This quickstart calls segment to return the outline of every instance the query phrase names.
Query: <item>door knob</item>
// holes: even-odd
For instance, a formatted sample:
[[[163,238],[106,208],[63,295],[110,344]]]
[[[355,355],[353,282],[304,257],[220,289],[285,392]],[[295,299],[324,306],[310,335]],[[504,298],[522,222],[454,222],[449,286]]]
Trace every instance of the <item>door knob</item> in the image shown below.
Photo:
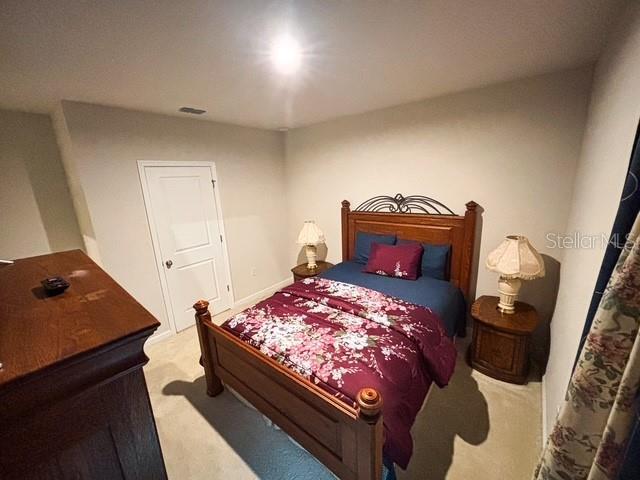
[[[165,263],[165,264],[168,270],[169,269],[171,268],[173,264],[172,260],[167,260]]]

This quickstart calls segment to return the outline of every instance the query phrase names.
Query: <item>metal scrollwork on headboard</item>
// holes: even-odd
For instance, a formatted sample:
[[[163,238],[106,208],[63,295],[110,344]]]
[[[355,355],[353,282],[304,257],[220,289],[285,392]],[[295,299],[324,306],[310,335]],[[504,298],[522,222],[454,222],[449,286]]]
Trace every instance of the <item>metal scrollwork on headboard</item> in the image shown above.
[[[453,211],[440,202],[431,198],[424,196],[414,195],[406,197],[399,193],[393,197],[389,196],[379,196],[373,197],[367,200],[354,209],[354,211],[365,212],[379,212],[402,213],[418,213],[436,215],[456,215]]]

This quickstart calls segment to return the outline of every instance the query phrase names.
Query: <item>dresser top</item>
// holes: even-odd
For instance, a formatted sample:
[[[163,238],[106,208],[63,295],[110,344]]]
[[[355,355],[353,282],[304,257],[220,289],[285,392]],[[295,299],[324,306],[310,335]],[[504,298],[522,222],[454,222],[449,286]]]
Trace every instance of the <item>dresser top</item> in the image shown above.
[[[146,331],[150,334],[159,326],[159,322],[107,274],[80,250],[75,250],[17,260],[13,265],[0,266],[0,361],[4,365],[0,372],[0,388],[12,382],[89,352],[98,350],[118,340]],[[69,289],[57,296],[48,297],[40,281],[50,276],[61,276],[70,283]]]

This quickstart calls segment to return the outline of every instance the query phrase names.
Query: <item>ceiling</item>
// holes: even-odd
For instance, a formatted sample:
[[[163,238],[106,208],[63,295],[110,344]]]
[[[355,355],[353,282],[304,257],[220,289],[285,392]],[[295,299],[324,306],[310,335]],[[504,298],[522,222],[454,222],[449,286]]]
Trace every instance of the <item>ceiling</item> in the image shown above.
[[[293,127],[512,79],[593,63],[602,49],[609,28],[623,0],[425,0],[421,1],[345,0],[270,1],[266,0],[112,0],[78,1],[2,0],[0,7],[0,108],[49,113],[61,98],[178,115],[177,109],[185,105],[208,110],[202,118],[265,128]],[[286,77],[274,71],[267,56],[270,42],[283,31],[298,39],[304,51],[303,67],[297,74]]]

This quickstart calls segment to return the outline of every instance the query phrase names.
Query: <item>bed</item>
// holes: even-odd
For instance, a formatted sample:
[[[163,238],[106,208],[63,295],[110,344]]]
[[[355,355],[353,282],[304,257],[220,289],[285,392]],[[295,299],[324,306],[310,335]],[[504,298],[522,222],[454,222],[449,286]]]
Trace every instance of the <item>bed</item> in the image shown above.
[[[268,300],[234,317],[234,325],[218,326],[212,323],[207,301],[199,301],[194,305],[208,395],[216,397],[228,385],[274,422],[341,479],[370,480],[382,478],[383,446],[405,462],[406,453],[402,449],[406,439],[388,428],[393,416],[402,417],[395,411],[405,403],[401,395],[419,402],[432,382],[445,383],[451,363],[451,349],[448,345],[448,336],[464,331],[465,301],[469,295],[476,223],[476,203],[469,202],[464,216],[456,215],[439,202],[426,197],[397,195],[393,197],[373,197],[352,211],[348,201],[343,201],[341,210],[343,263],[328,271],[323,278],[305,279],[281,290]],[[367,371],[351,373],[360,379],[361,385],[340,388],[340,374],[329,372],[310,375],[297,363],[278,353],[278,345],[257,337],[256,320],[266,316],[285,329],[296,328],[296,315],[288,314],[304,307],[317,324],[300,326],[313,332],[324,331],[326,317],[338,318],[345,324],[367,316],[366,327],[373,332],[372,338],[384,340],[385,334],[399,345],[399,350],[416,349],[429,361],[409,370],[424,369],[424,382],[411,388],[416,379],[391,378],[382,384]],[[404,280],[381,279],[396,283],[381,287],[376,275],[362,274],[353,260],[358,232],[395,235],[400,239],[451,246],[446,281],[431,282],[427,298],[418,284]],[[379,325],[367,301],[378,296],[398,326]],[[390,368],[394,361],[393,352],[385,347],[385,362],[376,357],[372,361],[375,368]],[[393,298],[376,293],[386,288],[399,288]],[[335,363],[343,370],[356,363],[351,357],[343,363]],[[402,337],[400,327],[413,336]],[[365,306],[367,310],[359,316],[356,311]],[[430,309],[415,307],[429,302]],[[389,419],[383,426],[382,410]],[[358,359],[358,364],[371,365]],[[443,322],[433,320],[442,316]]]

